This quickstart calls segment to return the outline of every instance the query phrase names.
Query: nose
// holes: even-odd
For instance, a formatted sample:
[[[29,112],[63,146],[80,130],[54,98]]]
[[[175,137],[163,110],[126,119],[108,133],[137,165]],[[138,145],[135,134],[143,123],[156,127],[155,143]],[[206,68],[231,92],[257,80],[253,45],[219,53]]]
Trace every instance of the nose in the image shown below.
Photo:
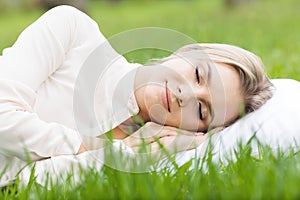
[[[204,86],[199,86],[181,85],[183,86],[179,86],[177,90],[177,99],[180,106],[180,107],[184,107],[188,105],[190,102],[199,100],[200,99],[207,99],[208,95],[208,88],[207,88]]]

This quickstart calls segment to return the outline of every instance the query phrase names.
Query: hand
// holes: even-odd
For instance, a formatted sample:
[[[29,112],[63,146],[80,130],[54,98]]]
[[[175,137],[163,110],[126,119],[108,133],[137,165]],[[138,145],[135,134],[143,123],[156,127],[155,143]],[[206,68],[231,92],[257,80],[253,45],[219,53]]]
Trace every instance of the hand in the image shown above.
[[[172,136],[168,136],[162,137],[157,140],[149,145],[148,150],[151,154],[163,154],[168,155],[180,152],[197,148],[197,147],[205,141],[208,137],[209,136],[204,134],[200,133],[198,134],[192,135],[180,134]]]
[[[141,148],[147,151],[143,153],[149,153],[153,155],[159,155],[168,153],[170,154],[191,149],[195,148],[201,144],[208,136],[198,132],[192,132],[168,126],[163,126],[152,122],[148,122],[148,123],[133,134],[123,140],[125,144],[133,149],[136,153],[141,152]]]
[[[82,138],[82,142],[79,149],[77,153],[77,155],[82,153],[86,151],[99,149],[104,147],[106,145],[104,145],[106,140],[105,138],[93,137],[87,137],[87,136]]]

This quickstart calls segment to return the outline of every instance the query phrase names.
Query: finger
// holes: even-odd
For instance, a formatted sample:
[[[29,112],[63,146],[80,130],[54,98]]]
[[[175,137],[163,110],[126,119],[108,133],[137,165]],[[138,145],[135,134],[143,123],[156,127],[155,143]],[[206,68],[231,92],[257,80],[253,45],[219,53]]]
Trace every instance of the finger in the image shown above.
[[[153,139],[157,139],[165,137],[176,136],[178,135],[178,132],[176,131],[167,130],[163,130],[157,133],[157,134],[152,136],[151,138]]]
[[[149,145],[147,144],[153,143],[160,139],[161,138],[166,137],[177,136],[177,134],[176,132],[166,131],[162,131],[162,132],[150,137],[145,138],[144,136],[140,134],[138,135],[132,135],[123,140],[126,145],[130,147],[140,147],[144,145]]]
[[[184,135],[180,135],[176,137],[175,144],[177,149],[174,150],[178,151],[181,151],[193,149],[197,147],[206,140],[208,136],[203,134],[199,134],[201,135],[194,136]]]
[[[178,135],[178,132],[176,131],[165,129],[156,130],[150,129],[142,129],[144,130],[140,130],[133,134],[129,136],[130,138],[141,139],[153,141],[153,139],[159,138],[167,136],[174,136]]]
[[[195,136],[193,141],[191,143],[187,149],[188,150],[194,149],[196,148],[206,140],[209,136],[210,135],[204,134],[200,134],[202,135]]]
[[[160,139],[156,142],[151,144],[152,150],[151,148],[152,153],[155,153],[155,151],[163,151],[167,150],[170,153],[174,153],[183,151],[193,149],[197,147],[206,140],[208,136],[206,135],[200,134],[202,135],[194,136],[184,135],[180,135],[168,137],[164,137]]]
[[[132,149],[137,155],[146,156],[150,156],[150,158],[155,160],[157,161],[172,154],[179,152],[196,148],[208,138],[208,136],[206,135],[192,136],[181,135],[177,136],[173,136],[160,138],[157,142],[149,144],[143,147],[139,146],[133,147]]]
[[[179,130],[179,132],[178,132],[180,135],[193,136],[205,135],[205,133],[201,132],[195,132],[183,130]]]
[[[143,145],[146,145],[152,142],[152,138],[144,138],[138,137],[130,136],[123,140],[123,141],[125,144],[126,145],[130,147],[139,147]]]
[[[199,135],[203,135],[206,133],[200,132],[190,131],[186,130],[173,127],[167,126],[165,126],[164,129],[165,130],[167,131],[168,130],[176,132],[177,134],[184,135],[195,136]]]
[[[214,128],[208,131],[208,135],[212,135],[223,130],[224,129],[226,128],[224,127],[217,127],[215,128]]]

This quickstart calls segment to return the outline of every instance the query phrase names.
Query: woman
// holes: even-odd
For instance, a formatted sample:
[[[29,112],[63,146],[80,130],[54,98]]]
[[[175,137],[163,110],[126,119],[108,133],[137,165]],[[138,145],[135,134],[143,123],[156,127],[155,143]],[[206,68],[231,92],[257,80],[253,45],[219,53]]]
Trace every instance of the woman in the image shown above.
[[[191,143],[196,137],[198,144],[202,142],[208,136],[196,132],[205,132],[213,128],[226,126],[234,122],[244,112],[248,113],[258,108],[272,96],[271,84],[263,71],[263,66],[259,58],[250,52],[234,46],[217,44],[197,44],[185,46],[167,58],[161,60],[159,64],[143,67],[138,64],[130,64],[120,55],[110,66],[105,69],[95,88],[95,108],[96,122],[89,119],[89,114],[84,114],[86,104],[84,93],[78,99],[74,98],[77,83],[79,87],[90,80],[80,80],[81,66],[86,64],[85,60],[100,46],[106,41],[95,22],[83,13],[71,7],[65,6],[60,6],[49,11],[24,31],[13,46],[3,51],[3,55],[0,59],[0,83],[1,87],[0,96],[0,149],[3,159],[16,158],[25,161],[29,159],[34,161],[60,155],[75,154],[94,148],[92,143],[96,136],[112,133],[115,139],[125,139],[125,143],[133,147],[140,144],[140,138],[126,137],[133,132],[149,137],[154,132],[163,144],[168,145],[171,138],[175,138],[180,127],[182,135],[182,145],[175,150],[179,151],[194,147]],[[127,108],[116,114],[114,109],[116,105],[111,101],[116,101],[120,108]],[[125,90],[118,90],[123,79],[127,81]],[[147,141],[149,145],[155,145],[151,136]],[[142,129],[140,121],[133,118],[137,118],[146,123]],[[78,122],[77,116],[84,116],[83,121]],[[106,51],[114,51],[109,45]],[[89,142],[83,142],[87,137]]]

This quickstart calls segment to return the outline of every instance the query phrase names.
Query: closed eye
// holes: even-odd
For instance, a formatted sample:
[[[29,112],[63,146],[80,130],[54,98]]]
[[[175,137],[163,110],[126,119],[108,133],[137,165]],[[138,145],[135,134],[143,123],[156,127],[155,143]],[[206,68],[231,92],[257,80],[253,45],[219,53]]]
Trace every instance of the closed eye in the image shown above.
[[[198,67],[196,67],[195,70],[196,79],[199,84],[200,84],[200,79]]]
[[[201,103],[199,101],[199,116],[202,121],[203,119],[202,112]]]

